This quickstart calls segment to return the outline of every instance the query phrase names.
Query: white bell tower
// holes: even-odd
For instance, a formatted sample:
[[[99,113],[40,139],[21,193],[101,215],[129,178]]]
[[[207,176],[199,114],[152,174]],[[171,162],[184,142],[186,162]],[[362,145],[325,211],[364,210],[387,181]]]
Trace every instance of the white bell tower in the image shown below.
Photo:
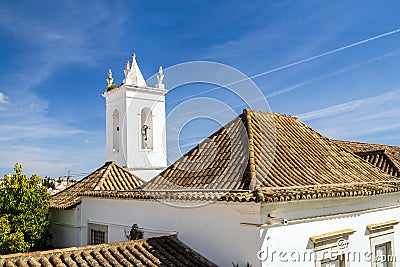
[[[133,54],[131,63],[127,61],[124,71],[125,77],[121,87],[114,84],[111,70],[108,71],[107,86],[106,90],[103,94],[106,100],[106,160],[115,162],[128,168],[131,172],[147,181],[154,177],[167,167],[166,150],[165,119],[165,95],[168,91],[164,89],[162,67],[160,67],[158,74],[158,83],[153,87],[148,87],[143,77],[137,63],[135,54]]]

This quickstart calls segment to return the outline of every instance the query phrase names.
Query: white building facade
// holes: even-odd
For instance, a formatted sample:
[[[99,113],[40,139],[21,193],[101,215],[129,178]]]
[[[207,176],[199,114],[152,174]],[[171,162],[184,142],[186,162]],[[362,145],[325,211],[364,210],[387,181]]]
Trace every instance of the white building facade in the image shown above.
[[[80,244],[90,244],[88,229],[94,225],[103,227],[109,242],[127,240],[126,236],[133,224],[139,224],[144,231],[145,237],[152,237],[157,235],[177,232],[183,242],[219,266],[230,266],[233,262],[245,267],[248,262],[253,266],[396,266],[396,261],[400,259],[400,252],[395,248],[400,248],[400,230],[397,224],[400,219],[400,193],[394,193],[381,196],[363,197],[348,197],[335,200],[329,199],[319,199],[272,203],[253,203],[215,202],[208,205],[190,208],[179,207],[179,202],[170,205],[157,201],[99,197],[83,197],[82,208]],[[386,252],[379,250],[384,244]]]

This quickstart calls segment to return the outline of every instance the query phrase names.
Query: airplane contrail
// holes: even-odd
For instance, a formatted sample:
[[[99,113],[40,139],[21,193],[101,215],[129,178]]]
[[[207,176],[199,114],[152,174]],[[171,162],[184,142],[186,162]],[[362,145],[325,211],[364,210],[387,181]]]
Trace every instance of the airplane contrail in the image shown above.
[[[357,64],[349,67],[338,70],[334,72],[317,77],[288,87],[265,96],[265,98],[271,98],[279,95],[285,93],[292,91],[296,89],[323,79],[324,79],[343,73],[360,67],[365,65],[394,55],[400,52],[400,50],[397,50],[397,51],[386,54]]]
[[[248,78],[254,78],[258,77],[278,71],[284,69],[298,65],[304,63],[320,58],[326,56],[351,48],[379,39],[395,34],[399,32],[400,32],[400,29],[398,29],[378,35],[355,43],[322,53],[299,61],[282,66],[265,72],[260,73],[250,77]]]
[[[216,89],[226,87],[237,83],[269,74],[275,72],[292,67],[308,62],[330,55],[340,52],[344,50],[348,49],[379,39],[395,34],[400,32],[400,28],[395,30],[378,35],[356,42],[339,48],[322,53],[302,60],[298,61],[276,68],[254,75],[231,83],[223,86],[219,86],[196,94],[194,94],[189,97],[174,101],[169,102],[173,103],[189,99],[196,96],[216,90]]]

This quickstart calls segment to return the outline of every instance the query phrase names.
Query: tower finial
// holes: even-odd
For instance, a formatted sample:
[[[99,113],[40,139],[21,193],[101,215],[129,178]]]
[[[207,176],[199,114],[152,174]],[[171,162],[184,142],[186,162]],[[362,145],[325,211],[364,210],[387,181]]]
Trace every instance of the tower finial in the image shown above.
[[[132,53],[132,59],[131,70],[134,70],[136,65],[137,65],[136,58],[136,54],[134,53]]]
[[[158,83],[156,84],[156,88],[163,89],[164,89],[164,84],[161,82],[163,82],[164,76],[162,66],[160,66],[159,69],[159,71],[157,75]]]
[[[132,61],[130,65],[128,60],[124,71],[125,77],[123,84],[128,85],[130,85],[142,87],[147,87],[147,85],[139,68],[136,59],[136,54],[132,52]]]
[[[108,86],[112,85],[112,84],[114,80],[113,76],[112,78],[112,72],[110,68],[108,71],[108,78],[107,76],[106,80],[108,84]]]
[[[132,53],[132,65],[135,61],[136,63],[136,54],[134,53]]]

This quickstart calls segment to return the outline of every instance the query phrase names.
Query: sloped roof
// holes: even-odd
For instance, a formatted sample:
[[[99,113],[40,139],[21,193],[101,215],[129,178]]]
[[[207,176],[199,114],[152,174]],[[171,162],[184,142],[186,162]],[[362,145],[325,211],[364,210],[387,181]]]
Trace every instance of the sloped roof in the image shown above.
[[[159,198],[163,199],[194,200],[253,201],[283,201],[297,199],[372,195],[399,191],[400,187],[399,180],[385,173],[356,155],[344,149],[334,141],[318,133],[296,118],[291,116],[249,110],[245,110],[242,114],[202,142],[149,182],[143,187],[144,191],[128,192],[102,191],[83,193],[89,196],[113,197],[144,199]]]
[[[158,266],[217,266],[212,263],[179,241],[176,236],[166,236],[162,237],[97,245],[69,248],[38,252],[13,254],[0,256],[0,267],[12,266],[14,267],[37,266],[98,266],[116,267],[121,266],[149,266],[153,267]]]
[[[106,162],[103,166],[76,183],[53,196],[50,200],[50,208],[59,209],[70,209],[75,207],[81,203],[81,194],[86,191],[115,190],[134,190],[139,189],[143,185],[144,181],[138,177],[130,173],[129,171],[112,161],[110,162]]]
[[[271,114],[253,111],[247,113],[251,120],[250,126],[253,133],[256,167],[256,177],[262,188],[305,186],[360,183],[373,182],[379,182],[391,180],[392,178],[372,166],[353,154],[346,151],[328,138],[323,136],[306,125],[295,117],[273,114],[276,127],[276,143],[275,156],[270,169],[267,169],[269,160],[268,155],[273,153],[265,148],[265,142],[268,138],[265,134],[265,122]]]
[[[348,152],[331,140],[323,136],[306,125],[295,117],[249,110],[245,110],[243,114],[215,133],[209,139],[214,142],[204,142],[189,152],[145,186],[146,190],[152,190],[184,188],[208,188],[240,190],[252,190],[252,184],[261,189],[266,189],[344,184],[365,183],[388,181],[392,179],[377,168],[373,167],[352,153]],[[199,163],[195,160],[202,154],[206,155],[205,161],[210,166],[199,171],[192,171],[198,169]],[[246,126],[246,139],[238,129],[242,123]],[[248,137],[248,149],[235,147],[244,145]],[[247,164],[247,170],[239,169],[241,164]],[[229,164],[230,160],[234,164]]]
[[[396,177],[400,177],[400,147],[396,146],[392,146],[386,145],[365,143],[359,142],[347,141],[335,140],[336,143],[341,146],[345,149],[358,155],[365,160],[389,174]]]
[[[246,118],[242,115],[240,115],[190,151],[147,184],[145,190],[166,190],[195,189],[241,190],[249,188],[249,169],[246,169],[249,161],[249,140],[246,125]]]

